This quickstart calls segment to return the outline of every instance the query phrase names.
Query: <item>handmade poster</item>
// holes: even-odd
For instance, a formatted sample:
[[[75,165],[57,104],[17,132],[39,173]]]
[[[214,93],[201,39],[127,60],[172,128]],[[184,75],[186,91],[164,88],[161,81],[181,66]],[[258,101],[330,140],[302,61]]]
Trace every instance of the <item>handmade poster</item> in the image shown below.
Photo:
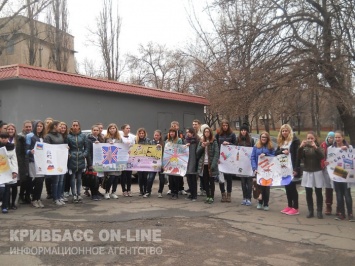
[[[34,155],[36,174],[43,175],[62,175],[67,172],[68,152],[68,144],[50,144],[46,143],[36,142],[34,149]]]
[[[258,184],[264,186],[283,186],[289,184],[293,178],[293,171],[290,153],[289,155],[282,154],[274,157],[265,156],[262,158],[258,157],[257,182]]]
[[[1,147],[0,150],[0,184],[4,184],[12,181],[12,173],[7,155],[7,152],[5,147]]]
[[[239,176],[253,176],[253,171],[251,165],[250,159],[253,147],[247,147],[231,145],[221,145],[220,155],[218,168],[220,172],[225,173],[231,174],[235,174]]]
[[[333,181],[342,182],[355,183],[355,171],[354,167],[355,159],[355,151],[352,147],[346,150],[341,150],[343,149],[332,147],[327,148],[327,162],[329,162],[327,169],[328,173],[330,177]]]
[[[156,172],[161,171],[161,167],[162,165],[161,161],[162,157],[162,147],[154,145],[147,145],[135,144],[130,147],[129,152],[129,157],[127,165],[127,170],[140,171],[145,171]]]
[[[127,164],[129,156],[129,145],[121,143],[116,143],[112,144],[108,143],[93,143],[93,167],[95,171],[99,172],[103,172],[122,171],[127,169]]]
[[[185,176],[186,173],[189,154],[189,149],[186,145],[167,143],[164,148],[163,161],[164,174],[181,176]]]

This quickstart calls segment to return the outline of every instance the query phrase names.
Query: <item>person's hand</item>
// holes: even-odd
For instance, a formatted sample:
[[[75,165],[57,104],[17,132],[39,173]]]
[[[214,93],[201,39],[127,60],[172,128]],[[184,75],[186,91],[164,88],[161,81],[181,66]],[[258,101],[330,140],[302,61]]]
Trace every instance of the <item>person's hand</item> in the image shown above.
[[[266,157],[265,156],[265,154],[263,152],[261,155],[260,153],[260,158]]]
[[[16,179],[17,177],[17,173],[13,172],[12,175],[12,179]]]
[[[305,140],[304,139],[301,143],[300,147],[305,147],[307,145],[307,141]]]
[[[341,146],[341,150],[347,150],[349,148],[346,146]]]
[[[258,170],[254,170],[253,174],[255,175],[253,176],[256,176],[258,172],[256,171]]]
[[[282,151],[283,154],[288,155],[289,154],[289,150],[287,149],[286,149]]]
[[[188,146],[186,147],[190,146],[190,143],[186,143],[185,146]]]
[[[326,166],[328,166],[330,163],[327,161],[325,161],[324,164]]]
[[[229,145],[230,143],[226,141],[225,141],[221,144],[225,145]]]
[[[101,143],[98,141],[93,142],[96,144],[97,144]]]
[[[33,148],[30,152],[32,153],[30,154],[34,154],[35,152]]]

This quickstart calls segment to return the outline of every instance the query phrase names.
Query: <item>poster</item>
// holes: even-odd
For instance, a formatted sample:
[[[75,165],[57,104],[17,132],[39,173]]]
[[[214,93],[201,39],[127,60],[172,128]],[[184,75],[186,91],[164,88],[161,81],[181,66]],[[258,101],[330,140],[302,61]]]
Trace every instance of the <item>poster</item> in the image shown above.
[[[251,147],[247,147],[231,145],[221,145],[220,155],[218,168],[220,172],[225,173],[231,174],[235,174],[239,176],[253,176],[253,172],[250,159],[253,148]]]
[[[34,149],[34,158],[35,162],[36,174],[41,175],[62,175],[67,172],[68,152],[68,144],[50,144],[46,143],[36,142]]]
[[[169,142],[165,145],[163,157],[163,162],[164,174],[181,176],[185,176],[187,168],[187,166],[189,155],[189,149],[190,148],[185,145],[177,144],[173,144]]]
[[[274,157],[265,156],[262,158],[258,157],[257,180],[257,184],[264,186],[283,186],[289,184],[293,178],[293,171],[290,153],[289,155],[282,154]]]
[[[0,150],[0,184],[4,184],[12,181],[12,173],[7,155],[7,151],[5,147],[1,147]]]
[[[126,170],[129,156],[129,145],[121,143],[116,143],[112,144],[108,143],[93,143],[93,167],[95,171],[100,172],[104,172],[121,171]]]
[[[346,150],[341,150],[343,149],[332,147],[327,148],[327,161],[330,164],[326,167],[331,180],[339,182],[344,182],[355,183],[355,171],[354,167],[355,159],[355,152],[353,148],[350,148]]]
[[[135,144],[130,147],[129,152],[129,157],[127,165],[127,170],[140,171],[145,171],[156,172],[161,171],[161,167],[162,165],[161,161],[162,157],[162,147],[155,145],[147,145]]]

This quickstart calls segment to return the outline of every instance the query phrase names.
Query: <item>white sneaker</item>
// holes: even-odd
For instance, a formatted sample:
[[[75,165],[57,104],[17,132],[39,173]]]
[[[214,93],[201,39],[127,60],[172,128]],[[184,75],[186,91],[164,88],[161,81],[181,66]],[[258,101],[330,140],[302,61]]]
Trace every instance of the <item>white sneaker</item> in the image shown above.
[[[158,198],[162,198],[162,196],[163,198],[162,193],[158,193]]]
[[[58,206],[62,206],[63,205],[61,201],[60,200],[56,200],[55,199],[54,204]]]
[[[149,196],[152,194],[149,193],[147,193],[142,196],[145,198],[151,197]]]
[[[118,199],[118,195],[117,197],[116,193],[112,193],[111,192],[110,197],[114,199]]]
[[[167,193],[167,195],[171,195],[171,190],[168,190]]]
[[[39,200],[37,201],[40,208],[44,208],[44,206],[42,202],[40,201],[42,200]]]
[[[181,190],[180,193],[180,195],[187,195],[187,192],[185,190]]]
[[[77,199],[78,201],[82,201],[83,199],[80,194],[79,196],[78,194]]]
[[[64,192],[64,196],[65,198],[69,197],[69,192]]]
[[[74,195],[73,198],[73,203],[77,203],[78,201],[78,199],[76,195]]]
[[[63,204],[61,205],[65,205],[65,202],[61,199],[58,200]]]
[[[40,208],[40,207],[37,200],[33,201],[32,202],[32,206],[36,208]]]
[[[105,193],[104,198],[106,199],[110,199],[110,194],[109,193]]]
[[[68,199],[66,197],[62,197],[60,200],[64,202],[68,202]]]

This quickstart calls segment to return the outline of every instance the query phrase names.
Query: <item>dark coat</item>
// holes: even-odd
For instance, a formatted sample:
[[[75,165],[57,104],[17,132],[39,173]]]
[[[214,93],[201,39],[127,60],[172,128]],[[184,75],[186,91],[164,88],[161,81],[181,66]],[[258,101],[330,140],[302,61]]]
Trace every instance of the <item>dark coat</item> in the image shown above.
[[[214,139],[214,141],[207,146],[208,150],[208,160],[210,167],[210,174],[213,176],[217,176],[219,173],[218,167],[219,153],[219,146],[216,139]],[[196,153],[198,160],[198,173],[201,177],[203,174],[204,167],[205,153],[205,147],[202,147],[202,142],[199,142]]]
[[[80,131],[78,134],[76,134],[72,132],[69,133],[67,138],[69,149],[68,169],[69,169],[75,172],[78,171],[85,169],[86,163],[85,165],[85,160],[88,156],[88,152],[89,152],[87,136]]]
[[[186,138],[184,141],[185,144],[190,143],[189,148],[189,156],[188,161],[186,174],[196,174],[197,172],[197,167],[198,165],[196,153],[199,142],[199,140],[198,135],[197,137],[189,139],[190,138]]]
[[[28,174],[28,159],[26,159],[26,142],[25,137],[21,135],[17,135],[16,138],[16,143],[15,147],[17,160],[18,166],[18,175],[20,179],[20,180],[24,180]]]

